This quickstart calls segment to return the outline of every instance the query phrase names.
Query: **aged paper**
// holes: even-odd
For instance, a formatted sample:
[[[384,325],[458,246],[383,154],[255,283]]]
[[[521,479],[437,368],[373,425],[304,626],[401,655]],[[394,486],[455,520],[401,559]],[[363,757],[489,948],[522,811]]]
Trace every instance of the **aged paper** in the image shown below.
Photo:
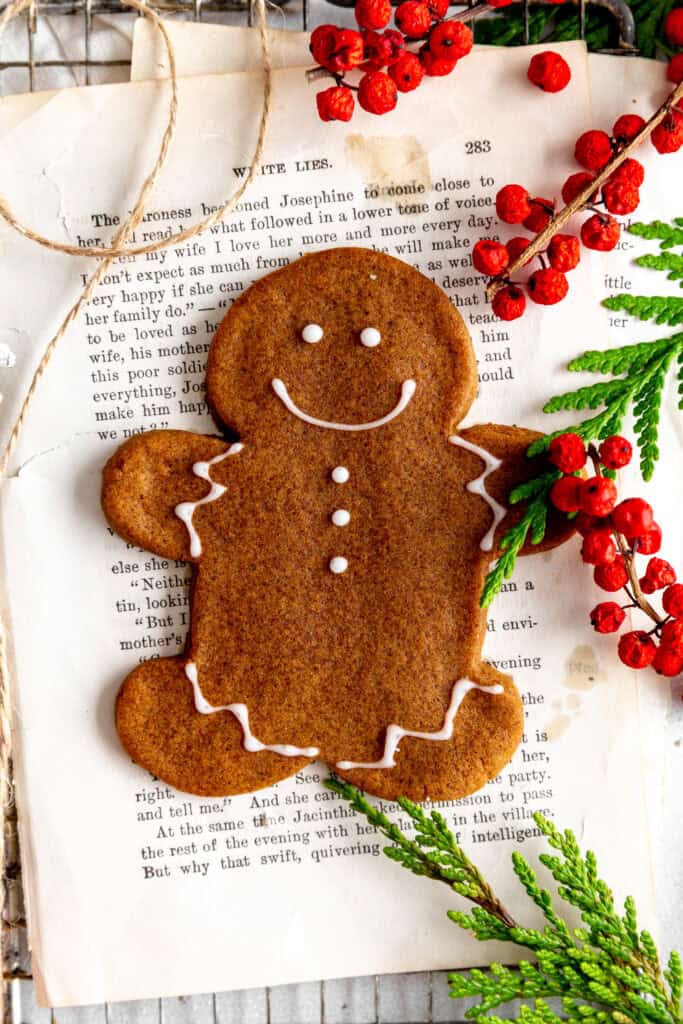
[[[204,238],[145,259],[119,261],[52,361],[26,426],[3,498],[3,539],[13,644],[20,803],[32,939],[42,998],[55,1006],[371,973],[463,966],[507,953],[473,943],[445,920],[444,910],[456,902],[446,891],[405,875],[381,856],[377,837],[319,785],[326,769],[318,765],[265,793],[212,802],[175,793],[128,762],[113,734],[112,709],[117,685],[138,659],[181,651],[187,622],[187,569],[129,548],[107,530],[98,508],[99,468],[118,443],[134,431],[160,426],[212,431],[203,395],[203,369],[211,334],[230,302],[252,280],[304,250],[338,244],[374,245],[409,260],[446,287],[469,326],[479,361],[481,389],[468,421],[498,420],[545,427],[540,408],[547,394],[566,385],[563,365],[588,339],[601,344],[605,325],[591,296],[589,260],[574,272],[572,293],[561,311],[536,309],[515,325],[493,323],[468,257],[472,239],[494,229],[494,191],[508,180],[523,180],[534,192],[565,175],[569,154],[557,138],[577,136],[590,116],[585,54],[579,44],[562,47],[573,67],[572,90],[552,98],[527,88],[525,50],[476,54],[464,62],[450,82],[430,82],[385,122],[360,113],[349,126],[320,124],[313,109],[313,93],[299,70],[276,72],[272,121],[262,173],[235,216]],[[528,714],[525,741],[509,766],[481,793],[441,809],[493,884],[511,894],[508,854],[516,846],[532,854],[539,844],[531,813],[540,809],[576,829],[581,841],[600,850],[605,873],[620,892],[635,891],[646,917],[652,916],[636,681],[616,663],[611,644],[592,642],[585,625],[586,580],[574,546],[526,561],[492,610],[486,656],[517,679]],[[24,217],[76,242],[109,238],[152,160],[165,115],[167,85],[153,82],[64,93],[9,134],[0,148],[0,187]],[[260,101],[259,73],[183,79],[178,128],[169,163],[136,240],[143,242],[191,223],[226,196],[242,176],[253,145]],[[43,344],[81,287],[89,265],[36,249],[2,229],[7,272],[2,282],[1,329],[17,353],[0,412],[5,432]],[[503,93],[525,122],[524,137],[498,100]]]
[[[178,76],[190,76],[254,70],[261,65],[261,42],[258,30],[253,28],[219,26],[189,22],[167,21],[165,25],[174,50]],[[169,72],[166,50],[159,34],[147,19],[138,19],[134,30],[131,66],[131,81],[168,77]],[[284,68],[314,64],[308,46],[310,33],[287,30],[269,29],[270,56],[273,68]]]

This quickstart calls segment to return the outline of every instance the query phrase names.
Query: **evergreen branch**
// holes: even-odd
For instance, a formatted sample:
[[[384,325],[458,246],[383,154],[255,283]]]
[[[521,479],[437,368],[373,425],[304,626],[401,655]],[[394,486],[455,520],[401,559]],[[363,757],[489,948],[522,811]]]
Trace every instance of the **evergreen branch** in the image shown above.
[[[629,226],[629,233],[650,240],[660,240],[660,249],[665,250],[678,245],[683,245],[683,218],[675,218],[672,224],[657,220],[647,223],[638,222]]]
[[[620,915],[609,887],[599,876],[595,857],[590,851],[583,855],[572,832],[559,830],[547,819],[536,813],[533,820],[553,851],[538,857],[555,880],[560,898],[580,912],[583,928],[572,928],[554,906],[549,892],[540,886],[530,865],[518,852],[513,853],[513,871],[529,898],[542,912],[546,922],[543,930],[523,927],[505,911],[492,889],[455,840],[442,816],[402,798],[398,803],[414,824],[415,840],[409,838],[350,784],[331,778],[325,784],[377,827],[393,844],[383,852],[413,872],[448,883],[454,891],[476,905],[468,911],[448,910],[449,919],[479,939],[511,942],[534,952],[535,963],[523,958],[513,969],[494,962],[487,971],[475,969],[448,975],[452,998],[476,998],[478,1002],[465,1016],[492,1024],[504,1023],[489,1011],[518,999],[530,1002],[519,1007],[519,1024],[560,1024],[560,1018],[544,1000],[559,996],[569,1024],[683,1024],[680,1005],[683,977],[680,956],[672,952],[662,975],[656,945],[648,932],[639,930],[634,902],[629,896]],[[438,854],[441,863],[462,874],[454,882],[435,871],[434,855]]]
[[[550,8],[532,9],[529,18],[529,42],[533,44],[547,40],[564,41],[580,38],[579,14],[575,6],[567,5],[557,10]],[[663,19],[673,5],[674,0],[629,0],[636,25],[637,45],[642,56],[655,57]],[[515,4],[496,15],[478,20],[475,29],[475,42],[491,45],[521,45],[525,40],[521,5]],[[604,49],[614,43],[614,21],[608,12],[589,6],[586,11],[584,37],[589,49],[594,50]]]
[[[683,257],[680,254],[668,252],[661,252],[658,254],[646,254],[637,258],[634,262],[640,266],[665,272],[668,280],[683,282]],[[683,283],[679,286],[683,287]]]
[[[537,494],[529,503],[520,520],[503,534],[500,541],[500,555],[492,568],[487,575],[480,600],[481,607],[486,608],[500,590],[504,581],[511,576],[515,568],[517,556],[526,543],[537,545],[544,538],[548,506],[548,494],[553,481],[560,474],[550,473],[516,489],[513,493],[518,496],[516,500],[522,500],[518,493],[532,484],[538,485]]]
[[[478,905],[482,912],[495,920],[509,925],[512,920],[494,895],[488,884],[476,867],[458,846],[444,818],[435,810],[428,816],[420,806],[405,798],[400,798],[398,803],[414,823],[416,835],[414,840],[408,839],[400,829],[366,799],[362,793],[350,784],[332,775],[325,783],[328,788],[346,800],[394,845],[385,849],[385,854],[415,874],[446,883],[460,895]]]
[[[604,301],[604,305],[613,310],[621,310],[642,321],[652,320],[659,325],[664,324],[675,326],[683,323],[683,298],[676,296],[638,296],[627,294],[620,294]]]

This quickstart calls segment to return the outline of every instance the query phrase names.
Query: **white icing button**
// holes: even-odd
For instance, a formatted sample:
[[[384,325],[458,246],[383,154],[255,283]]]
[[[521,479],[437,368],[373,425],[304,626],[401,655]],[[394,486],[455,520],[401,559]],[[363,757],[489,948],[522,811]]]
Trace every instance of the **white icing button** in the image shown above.
[[[345,483],[349,480],[350,472],[345,466],[337,466],[332,470],[331,475],[333,481],[338,484]]]
[[[360,334],[360,341],[365,347],[372,348],[378,346],[381,340],[381,334],[375,327],[367,327],[362,330]]]
[[[335,574],[342,574],[348,569],[348,560],[342,556],[334,556],[329,563],[329,569]]]
[[[334,525],[340,527],[346,526],[350,522],[351,516],[348,510],[342,509],[338,509],[333,512],[331,519]]]
[[[303,329],[301,334],[302,338],[305,342],[313,344],[319,342],[322,338],[324,333],[322,327],[316,324],[308,324]]]

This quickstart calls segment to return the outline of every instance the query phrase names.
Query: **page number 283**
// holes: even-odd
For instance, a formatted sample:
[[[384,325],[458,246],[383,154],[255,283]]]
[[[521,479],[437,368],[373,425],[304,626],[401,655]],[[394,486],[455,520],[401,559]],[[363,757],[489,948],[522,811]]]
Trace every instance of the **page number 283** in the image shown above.
[[[492,149],[491,141],[487,139],[478,139],[476,140],[469,140],[465,142],[466,155],[473,155],[490,153]]]

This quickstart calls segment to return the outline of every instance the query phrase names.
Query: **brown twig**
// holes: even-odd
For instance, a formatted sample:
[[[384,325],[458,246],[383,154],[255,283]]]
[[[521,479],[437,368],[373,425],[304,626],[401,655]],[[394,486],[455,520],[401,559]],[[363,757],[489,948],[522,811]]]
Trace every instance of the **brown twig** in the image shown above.
[[[657,626],[661,626],[666,620],[658,614],[643,593],[635,567],[634,552],[623,535],[615,530],[613,530],[619,552],[622,556],[629,580],[630,592],[627,587],[623,588],[634,605],[646,614]],[[596,476],[603,475],[598,453],[594,446],[590,445],[587,451],[593,464]]]
[[[501,288],[505,286],[510,277],[525,266],[542,251],[546,249],[552,237],[562,229],[568,221],[586,205],[594,194],[610,177],[617,168],[645,141],[649,138],[653,131],[665,118],[679,101],[683,99],[683,81],[672,90],[665,101],[646,123],[632,140],[613,156],[601,172],[568,204],[553,216],[545,228],[533,238],[527,248],[506,269],[505,278],[495,278],[490,281],[486,289],[486,297],[490,301]]]

